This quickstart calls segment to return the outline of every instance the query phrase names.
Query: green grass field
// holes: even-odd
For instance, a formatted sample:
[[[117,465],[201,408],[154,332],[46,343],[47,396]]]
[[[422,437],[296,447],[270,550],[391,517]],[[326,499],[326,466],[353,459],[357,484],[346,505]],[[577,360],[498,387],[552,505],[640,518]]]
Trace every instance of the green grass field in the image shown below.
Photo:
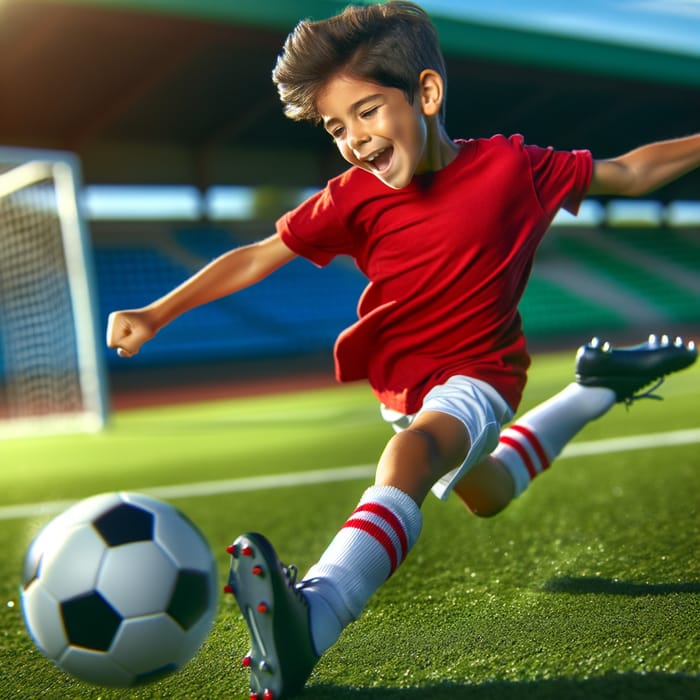
[[[318,663],[303,698],[434,700],[458,698],[512,700],[603,698],[674,700],[700,697],[700,451],[696,439],[664,448],[662,434],[699,429],[700,368],[670,377],[662,390],[665,402],[642,401],[627,410],[621,405],[583,431],[573,445],[592,444],[594,455],[564,457],[504,513],[488,521],[469,516],[453,498],[444,504],[431,497],[425,502],[423,535],[403,567],[373,598],[365,614]],[[246,672],[239,665],[248,645],[245,629],[232,598],[222,595],[213,631],[199,653],[182,672],[154,684],[131,690],[112,690],[86,685],[60,672],[37,651],[23,628],[18,592],[23,553],[36,532],[52,515],[50,504],[112,490],[145,491],[172,501],[200,526],[216,553],[222,587],[229,567],[225,546],[244,530],[258,530],[270,537],[284,561],[296,563],[302,573],[319,555],[349,514],[371,477],[308,485],[232,490],[242,482],[221,483],[221,491],[189,497],[187,484],[372,464],[390,435],[367,388],[353,386],[302,393],[119,412],[103,434],[0,441],[0,542],[3,552],[0,582],[0,698],[96,699],[135,698],[210,699],[248,697]],[[572,356],[536,356],[522,411],[564,387],[571,375]],[[600,439],[654,435],[653,446],[609,452]],[[12,514],[6,507],[35,503],[49,504]],[[182,484],[180,493],[162,488]]]

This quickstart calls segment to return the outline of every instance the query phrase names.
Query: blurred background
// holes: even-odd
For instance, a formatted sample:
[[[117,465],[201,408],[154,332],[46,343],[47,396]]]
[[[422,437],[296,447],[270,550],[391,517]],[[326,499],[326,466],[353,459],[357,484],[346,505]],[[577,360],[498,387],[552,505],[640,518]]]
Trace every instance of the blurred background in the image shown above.
[[[67,151],[76,154],[83,170],[79,198],[89,234],[99,332],[103,336],[109,311],[143,305],[166,292],[224,250],[270,235],[277,217],[345,168],[326,134],[315,126],[292,123],[283,116],[270,74],[286,35],[300,18],[322,19],[340,11],[347,3],[325,0],[0,0],[0,146]],[[448,66],[448,131],[455,139],[522,132],[528,142],[562,149],[589,148],[597,158],[612,157],[643,143],[700,131],[700,2],[696,0],[590,0],[585,3],[551,0],[423,0],[439,30]],[[623,342],[651,331],[694,334],[700,326],[700,170],[641,201],[587,200],[578,218],[560,215],[541,249],[522,310],[533,348],[575,347],[595,333]],[[113,400],[160,386],[219,387],[255,378],[318,374],[332,379],[331,347],[338,332],[354,320],[356,301],[366,281],[348,261],[338,260],[322,271],[298,259],[255,288],[190,313],[166,328],[129,363],[102,349]]]

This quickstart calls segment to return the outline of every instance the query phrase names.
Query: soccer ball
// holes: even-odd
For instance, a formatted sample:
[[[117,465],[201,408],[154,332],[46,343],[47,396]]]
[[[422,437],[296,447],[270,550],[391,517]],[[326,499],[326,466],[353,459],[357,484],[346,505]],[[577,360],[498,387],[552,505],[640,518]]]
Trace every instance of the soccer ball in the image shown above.
[[[217,571],[210,547],[198,529],[173,506],[143,495],[131,493],[108,493],[82,500],[43,527],[27,551],[20,594],[25,625],[38,648],[62,670],[98,685],[127,686],[153,680],[182,667],[194,656],[211,628],[217,604]]]

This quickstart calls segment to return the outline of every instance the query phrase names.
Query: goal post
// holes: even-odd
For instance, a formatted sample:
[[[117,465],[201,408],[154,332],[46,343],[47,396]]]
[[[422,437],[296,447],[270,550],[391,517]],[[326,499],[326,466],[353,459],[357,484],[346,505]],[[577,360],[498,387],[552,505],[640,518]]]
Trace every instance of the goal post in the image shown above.
[[[80,209],[81,170],[78,157],[66,152],[0,147],[0,438],[64,432],[95,431],[105,426],[108,410],[106,382],[101,339],[98,332],[96,295],[90,239]]]

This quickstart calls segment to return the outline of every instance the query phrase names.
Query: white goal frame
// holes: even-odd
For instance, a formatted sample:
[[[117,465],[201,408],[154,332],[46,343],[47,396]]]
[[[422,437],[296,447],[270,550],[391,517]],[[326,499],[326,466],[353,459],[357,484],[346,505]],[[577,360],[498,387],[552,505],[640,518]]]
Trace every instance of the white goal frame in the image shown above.
[[[97,298],[90,240],[80,204],[82,181],[80,162],[75,154],[68,152],[6,147],[0,147],[0,201],[33,186],[52,184],[56,210],[49,212],[60,231],[60,243],[63,252],[62,269],[67,287],[66,295],[70,308],[65,310],[66,317],[72,317],[73,348],[77,366],[69,368],[77,385],[72,388],[79,406],[64,411],[60,404],[38,411],[24,405],[21,389],[9,391],[8,386],[12,381],[12,366],[5,361],[5,376],[0,375],[0,384],[6,395],[20,393],[5,405],[0,405],[0,438],[19,437],[71,432],[98,431],[106,425],[108,414],[107,382],[98,319]],[[0,256],[7,242],[5,225],[0,216]],[[0,348],[3,338],[4,328],[0,327]],[[9,303],[0,295],[0,304]]]

